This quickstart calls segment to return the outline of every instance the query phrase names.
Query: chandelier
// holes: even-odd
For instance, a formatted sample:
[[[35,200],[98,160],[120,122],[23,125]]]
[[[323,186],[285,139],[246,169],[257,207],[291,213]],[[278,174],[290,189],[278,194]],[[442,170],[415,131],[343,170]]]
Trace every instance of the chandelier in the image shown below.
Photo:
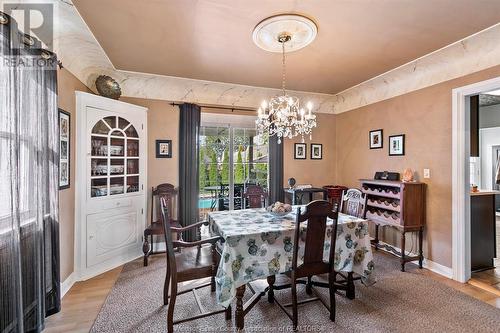
[[[288,95],[286,91],[286,64],[285,47],[287,43],[291,43],[292,37],[291,33],[280,32],[275,40],[280,43],[282,56],[282,92],[268,101],[263,101],[258,110],[258,117],[256,121],[257,130],[259,135],[277,136],[279,145],[283,138],[290,138],[301,136],[302,142],[307,134],[312,140],[312,129],[317,126],[316,117],[312,112],[313,106],[311,102],[307,102],[307,110],[301,107],[299,97]],[[258,46],[270,51],[277,52],[274,50],[270,49],[269,45],[261,45],[269,41],[268,35],[259,40],[259,34],[263,29],[267,35],[272,31],[273,25],[279,29],[283,29],[283,22],[287,22],[293,24],[302,24],[306,21],[308,32],[313,25],[314,29],[309,36],[301,35],[294,45],[290,45],[289,49],[296,49],[304,47],[312,41],[316,34],[316,26],[309,19],[296,15],[282,15],[283,18],[277,17],[273,17],[260,23],[254,31],[254,40]],[[299,29],[291,29],[288,31],[296,31]]]

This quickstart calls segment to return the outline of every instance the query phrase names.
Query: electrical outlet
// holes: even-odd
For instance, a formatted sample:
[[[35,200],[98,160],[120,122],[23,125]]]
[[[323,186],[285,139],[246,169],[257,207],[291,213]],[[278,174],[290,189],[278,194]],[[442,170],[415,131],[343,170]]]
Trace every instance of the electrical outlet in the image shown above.
[[[423,172],[423,176],[425,179],[429,179],[430,177],[430,169],[424,169]]]

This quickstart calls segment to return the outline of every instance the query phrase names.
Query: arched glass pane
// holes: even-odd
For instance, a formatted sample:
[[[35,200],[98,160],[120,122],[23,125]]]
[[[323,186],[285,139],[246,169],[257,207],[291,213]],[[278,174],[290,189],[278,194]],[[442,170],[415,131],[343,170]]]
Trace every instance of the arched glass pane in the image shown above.
[[[129,123],[126,119],[119,117],[118,120],[118,127],[121,129],[125,129],[129,124]]]
[[[116,117],[114,116],[107,116],[109,117],[105,117],[104,120],[110,127],[110,128],[114,128],[118,127],[116,125]]]
[[[123,136],[123,133],[120,131],[116,130],[112,132],[111,135],[114,136]]]
[[[105,135],[109,133],[109,127],[101,120],[99,120],[94,126],[92,130],[92,133],[95,134],[103,134]]]
[[[130,126],[125,130],[126,134],[128,137],[132,137],[137,138],[138,136],[138,134],[136,130],[132,124],[131,126]]]

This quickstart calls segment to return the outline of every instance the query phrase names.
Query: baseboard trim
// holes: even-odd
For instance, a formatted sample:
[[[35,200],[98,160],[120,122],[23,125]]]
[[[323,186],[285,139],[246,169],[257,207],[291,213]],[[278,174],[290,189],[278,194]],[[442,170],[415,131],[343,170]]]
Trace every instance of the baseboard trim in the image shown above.
[[[65,295],[77,281],[76,280],[76,276],[75,272],[72,272],[61,284],[60,288],[61,292],[61,300]]]
[[[432,261],[424,257],[424,259],[422,265],[425,268],[431,271],[447,278],[452,279],[453,277],[453,272],[452,268],[448,267]],[[401,252],[401,249],[390,244],[380,241],[378,242],[383,245],[387,245],[392,247],[396,250],[400,252]],[[417,254],[409,252],[410,251],[405,251],[405,254],[409,256],[416,256]],[[380,248],[379,251],[383,251],[392,255],[394,255],[393,253],[382,248]]]

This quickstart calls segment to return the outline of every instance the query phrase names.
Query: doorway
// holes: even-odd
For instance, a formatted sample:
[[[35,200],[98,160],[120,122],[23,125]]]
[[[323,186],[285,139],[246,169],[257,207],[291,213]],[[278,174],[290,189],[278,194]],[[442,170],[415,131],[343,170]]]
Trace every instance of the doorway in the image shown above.
[[[478,218],[477,211],[484,213],[486,208],[473,207],[480,196],[471,191],[472,185],[479,185],[480,194],[485,194],[486,190],[492,191],[496,190],[491,183],[491,175],[481,166],[486,159],[493,160],[494,152],[490,146],[487,154],[483,153],[482,157],[478,154],[473,154],[475,142],[472,134],[475,129],[476,123],[470,116],[475,112],[470,100],[483,93],[500,89],[500,77],[459,88],[452,90],[452,139],[453,143],[452,152],[452,177],[453,181],[452,198],[452,240],[453,244],[452,259],[453,279],[462,282],[467,282],[471,279],[473,266],[471,253],[472,245],[476,246],[479,240],[470,238],[472,233],[477,232],[477,226],[473,220]],[[487,214],[491,220],[491,226],[495,226],[495,218],[498,202],[493,195],[489,203],[491,214]],[[495,232],[492,228],[487,237],[494,245]],[[480,132],[477,124],[478,147],[481,143]],[[493,264],[498,254],[494,254],[490,260]],[[488,182],[480,181],[488,176]]]
[[[210,211],[235,210],[248,208],[248,203],[244,196],[246,189],[249,185],[256,185],[261,187],[266,193],[268,188],[268,139],[257,134],[255,128],[255,116],[202,114],[202,123],[200,129],[199,149],[200,153],[199,176],[199,210],[200,218],[206,218]]]

